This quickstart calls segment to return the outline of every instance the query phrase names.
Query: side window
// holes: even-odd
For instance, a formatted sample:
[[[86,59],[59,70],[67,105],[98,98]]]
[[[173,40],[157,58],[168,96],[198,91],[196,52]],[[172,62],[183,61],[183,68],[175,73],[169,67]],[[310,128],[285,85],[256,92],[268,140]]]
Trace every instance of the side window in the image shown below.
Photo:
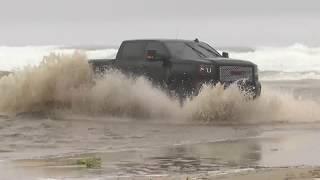
[[[156,50],[158,54],[164,55],[168,55],[168,53],[166,49],[162,43],[158,42],[149,42],[147,45],[145,52],[145,56],[146,58],[146,54],[148,50]]]
[[[144,51],[146,43],[144,42],[126,42],[123,46],[123,48],[121,54],[121,59],[126,60],[140,60],[144,59]]]
[[[179,59],[195,59],[199,58],[199,56],[193,49],[189,47],[183,42],[167,42],[166,45],[171,53],[172,56]]]

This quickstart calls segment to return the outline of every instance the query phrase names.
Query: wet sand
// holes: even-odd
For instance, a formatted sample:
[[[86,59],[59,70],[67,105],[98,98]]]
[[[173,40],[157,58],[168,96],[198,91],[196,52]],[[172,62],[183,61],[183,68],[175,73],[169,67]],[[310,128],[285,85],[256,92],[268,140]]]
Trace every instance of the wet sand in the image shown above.
[[[66,121],[48,120],[44,122],[40,120],[29,120],[30,126],[18,126],[8,123],[6,132],[2,129],[1,134],[2,144],[0,154],[1,159],[0,170],[2,177],[9,179],[18,179],[17,174],[23,174],[24,179],[52,178],[57,179],[93,179],[100,178],[113,179],[117,178],[128,179],[145,179],[152,178],[170,179],[190,177],[204,177],[214,179],[240,179],[261,176],[268,176],[274,174],[275,178],[293,172],[298,175],[311,170],[317,170],[320,163],[318,156],[320,149],[320,144],[317,140],[320,136],[320,124],[306,124],[249,126],[215,127],[196,125],[158,124],[152,123],[112,122],[112,128],[109,127],[111,122],[86,120],[80,121]],[[78,160],[86,160],[98,157],[102,164],[96,168],[89,168],[82,164],[77,164]],[[28,132],[22,132],[21,129],[28,129]],[[68,132],[62,127],[68,127]],[[41,127],[46,130],[38,129]]]
[[[312,167],[288,167],[284,168],[267,168],[255,170],[249,170],[241,172],[226,174],[228,175],[222,175],[215,177],[211,177],[208,179],[213,179],[234,180],[269,180],[269,179],[276,180],[316,180],[320,179],[320,168]]]

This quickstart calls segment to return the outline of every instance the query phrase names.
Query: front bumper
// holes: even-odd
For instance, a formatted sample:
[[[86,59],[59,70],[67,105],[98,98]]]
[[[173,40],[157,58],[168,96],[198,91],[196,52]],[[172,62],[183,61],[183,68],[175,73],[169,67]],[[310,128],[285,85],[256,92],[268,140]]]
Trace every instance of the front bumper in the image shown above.
[[[221,84],[226,88],[230,87],[232,85],[236,84],[240,90],[244,92],[254,98],[256,98],[260,96],[261,94],[261,83],[258,81],[251,82],[247,81],[228,82],[212,81],[201,81],[197,83],[195,83],[196,85],[193,90],[193,94],[196,95],[198,95],[200,90],[203,85],[208,84],[212,84],[214,85]]]

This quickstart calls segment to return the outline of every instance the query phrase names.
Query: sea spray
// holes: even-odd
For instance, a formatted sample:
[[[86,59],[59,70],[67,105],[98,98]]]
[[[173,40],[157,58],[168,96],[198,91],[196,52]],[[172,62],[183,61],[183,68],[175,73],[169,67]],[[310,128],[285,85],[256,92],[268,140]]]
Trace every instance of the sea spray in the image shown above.
[[[166,94],[159,89],[152,86],[150,82],[143,77],[133,78],[128,77],[116,70],[110,70],[104,76],[94,78],[86,58],[84,54],[78,53],[71,55],[57,55],[53,54],[43,59],[39,66],[27,67],[8,76],[0,79],[0,112],[10,114],[16,114],[28,112],[46,112],[50,113],[60,111],[72,113],[80,113],[92,115],[101,115],[124,116],[141,118],[144,117],[163,117],[172,114],[172,112],[180,109],[177,102],[168,98]]]
[[[61,105],[69,106],[72,101],[73,90],[81,88],[80,86],[85,85],[90,81],[90,69],[83,54],[76,53],[72,55],[56,55],[52,54],[49,56],[44,58],[40,65],[36,66],[27,66],[22,70],[16,71],[8,76],[4,77],[0,80],[0,94],[1,98],[0,103],[0,111],[7,113],[14,113],[36,111],[45,111]]]
[[[134,118],[163,118],[167,117],[172,118],[179,114],[181,110],[178,101],[168,97],[166,93],[159,88],[154,87],[150,81],[143,77],[129,77],[116,70],[109,70],[102,76],[94,79],[92,87],[80,89],[74,94],[78,97],[73,99],[72,111],[78,113],[85,112],[90,115],[103,115],[122,116]]]
[[[184,107],[184,112],[190,114],[188,115],[193,121],[214,124],[257,124],[261,123],[288,122],[294,123],[307,122],[315,122],[320,121],[320,104],[312,100],[300,99],[296,98],[290,93],[282,91],[276,91],[265,87],[262,96],[254,100],[251,100],[245,96],[234,86],[225,90],[222,86],[205,86],[202,90],[200,94],[191,101],[188,102]]]

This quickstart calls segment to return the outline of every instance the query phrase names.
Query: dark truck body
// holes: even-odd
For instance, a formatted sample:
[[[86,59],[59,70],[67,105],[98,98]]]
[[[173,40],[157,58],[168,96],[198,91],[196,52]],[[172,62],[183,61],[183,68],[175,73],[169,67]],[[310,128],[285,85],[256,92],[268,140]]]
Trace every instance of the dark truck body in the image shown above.
[[[237,60],[228,58],[228,54],[224,52],[221,56],[217,51],[207,44],[197,40],[193,41],[183,40],[167,40],[163,39],[155,40],[134,40],[124,41],[119,48],[116,59],[110,59],[90,60],[89,62],[92,66],[95,72],[100,73],[110,68],[115,68],[127,74],[139,76],[143,75],[149,79],[154,83],[160,85],[182,97],[193,95],[197,95],[202,85],[206,83],[215,84],[220,83],[225,85],[226,87],[232,83],[238,82],[242,89],[248,90],[252,93],[254,97],[259,96],[261,91],[261,85],[258,78],[258,70],[257,65],[249,61]]]

